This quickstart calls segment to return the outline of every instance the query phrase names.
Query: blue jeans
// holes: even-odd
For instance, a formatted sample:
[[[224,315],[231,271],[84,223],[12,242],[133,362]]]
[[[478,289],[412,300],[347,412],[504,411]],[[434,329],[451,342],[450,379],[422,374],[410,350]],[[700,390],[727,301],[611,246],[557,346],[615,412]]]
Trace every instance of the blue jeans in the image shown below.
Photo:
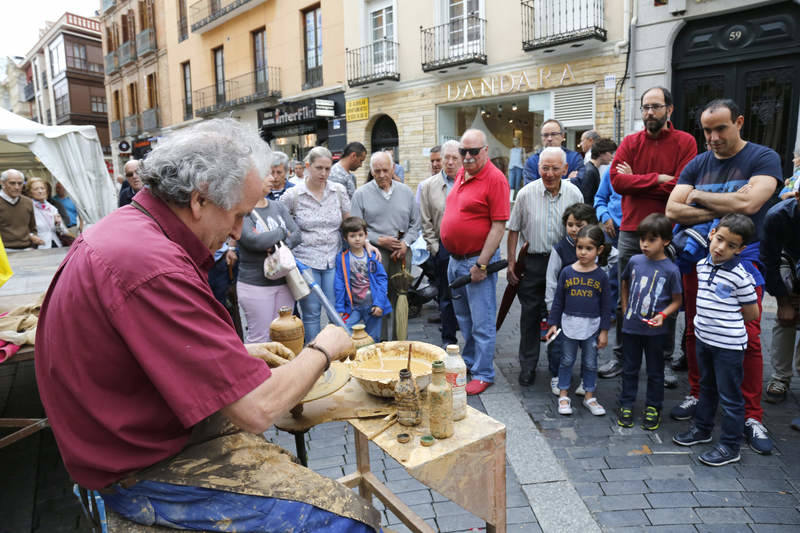
[[[305,332],[305,342],[311,342],[321,330],[320,321],[322,305],[317,296],[313,293],[300,300],[300,305],[302,313],[302,320]],[[324,294],[331,304],[335,303],[334,283],[335,273],[334,268],[324,270],[309,268],[315,282],[321,287]]]
[[[578,340],[569,338],[563,332],[558,336],[562,338],[563,352],[560,359],[560,363],[558,373],[558,388],[562,390],[566,390],[570,389],[572,370],[577,358],[578,349],[580,348],[581,352],[581,373],[585,392],[593,392],[596,390],[597,372],[597,340],[598,332],[584,340]]]
[[[741,389],[743,377],[743,368],[744,350],[732,350],[715,347],[704,343],[696,338],[696,357],[700,373],[700,395],[693,421],[697,428],[710,433],[714,425],[714,419],[718,403],[721,408],[721,424],[720,443],[725,444],[734,454],[739,450],[741,436],[744,430],[745,414],[745,404]]]
[[[510,168],[508,177],[510,188],[514,191],[518,191],[522,184],[523,169],[518,167]]]
[[[380,342],[381,325],[382,317],[372,315],[371,312],[372,306],[362,306],[352,309],[349,318],[344,322],[349,328],[351,336],[352,334],[352,326],[356,324],[363,323],[365,324],[367,334],[376,342]]]
[[[494,369],[493,365],[496,336],[496,293],[497,273],[492,273],[479,283],[469,283],[465,286],[452,290],[452,301],[454,312],[465,342],[461,353],[467,367],[471,372],[473,379],[493,383],[494,379]],[[468,275],[470,268],[477,262],[478,256],[458,261],[451,255],[448,268],[448,281],[450,282],[463,275]],[[494,253],[490,262],[497,262],[500,257],[499,250]]]
[[[660,410],[663,406],[664,390],[664,350],[668,335],[655,335],[651,336],[623,333],[622,338],[623,357],[622,388],[619,399],[620,406],[628,408],[633,407],[638,391],[638,382],[643,352],[646,360],[647,377],[646,406],[652,406]]]
[[[255,496],[198,487],[176,485],[151,481],[142,481],[127,489],[116,486],[116,493],[102,496],[106,505],[129,520],[145,525],[154,525],[184,529],[211,531],[239,531],[284,532],[291,526],[294,532],[344,532],[363,533],[374,531],[365,524],[351,519],[339,516],[306,503],[259,496]]]

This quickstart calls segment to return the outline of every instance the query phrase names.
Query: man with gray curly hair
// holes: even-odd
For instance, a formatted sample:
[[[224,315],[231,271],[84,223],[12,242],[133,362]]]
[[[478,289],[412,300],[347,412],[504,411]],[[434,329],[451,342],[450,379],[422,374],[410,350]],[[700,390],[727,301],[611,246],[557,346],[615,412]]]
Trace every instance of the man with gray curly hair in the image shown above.
[[[235,332],[231,318],[212,293],[206,280],[213,253],[229,237],[239,239],[243,220],[262,196],[262,181],[269,166],[269,149],[256,135],[231,119],[208,121],[166,137],[142,163],[139,172],[146,186],[132,201],[84,232],[75,242],[47,292],[38,321],[36,369],[40,394],[67,470],[75,481],[87,489],[102,489],[106,507],[137,523],[203,530],[314,531],[365,531],[379,527],[378,512],[348,489],[290,461],[286,453],[265,441],[261,433],[301,401],[332,360],[341,358],[353,345],[344,329],[329,326],[295,357],[276,343],[244,346]],[[275,361],[275,353],[292,360],[271,371],[264,360]]]

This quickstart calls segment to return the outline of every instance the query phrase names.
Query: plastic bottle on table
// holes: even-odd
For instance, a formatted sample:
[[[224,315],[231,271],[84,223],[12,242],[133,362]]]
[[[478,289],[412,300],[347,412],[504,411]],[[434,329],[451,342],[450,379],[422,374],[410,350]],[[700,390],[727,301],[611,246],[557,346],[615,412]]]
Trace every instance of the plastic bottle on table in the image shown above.
[[[446,373],[446,378],[452,389],[453,403],[453,421],[462,420],[466,415],[467,397],[465,388],[466,384],[467,372],[466,366],[460,354],[459,348],[457,344],[451,344],[446,347],[447,356],[445,361]]]

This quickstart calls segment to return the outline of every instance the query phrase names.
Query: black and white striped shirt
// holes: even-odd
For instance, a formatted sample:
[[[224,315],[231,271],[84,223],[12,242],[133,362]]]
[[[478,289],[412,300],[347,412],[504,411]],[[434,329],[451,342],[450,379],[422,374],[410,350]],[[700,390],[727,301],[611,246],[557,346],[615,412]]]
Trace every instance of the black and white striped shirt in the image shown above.
[[[744,350],[747,343],[747,335],[741,310],[742,305],[757,303],[754,280],[741,264],[737,256],[720,265],[714,265],[709,256],[697,263],[698,288],[696,307],[696,315],[694,319],[695,333],[698,339],[708,345],[731,350]]]

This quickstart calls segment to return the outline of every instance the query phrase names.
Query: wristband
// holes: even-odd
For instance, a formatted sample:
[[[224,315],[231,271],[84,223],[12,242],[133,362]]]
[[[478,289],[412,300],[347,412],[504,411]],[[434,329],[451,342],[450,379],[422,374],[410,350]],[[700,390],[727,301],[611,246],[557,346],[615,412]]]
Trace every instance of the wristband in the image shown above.
[[[664,312],[658,312],[657,314],[662,316],[663,319],[666,320],[667,316]]]
[[[328,370],[330,366],[331,362],[331,357],[328,351],[315,343],[311,341],[311,343],[306,344],[306,348],[310,348],[317,351],[321,353],[325,356],[326,360],[326,365],[323,372]]]

